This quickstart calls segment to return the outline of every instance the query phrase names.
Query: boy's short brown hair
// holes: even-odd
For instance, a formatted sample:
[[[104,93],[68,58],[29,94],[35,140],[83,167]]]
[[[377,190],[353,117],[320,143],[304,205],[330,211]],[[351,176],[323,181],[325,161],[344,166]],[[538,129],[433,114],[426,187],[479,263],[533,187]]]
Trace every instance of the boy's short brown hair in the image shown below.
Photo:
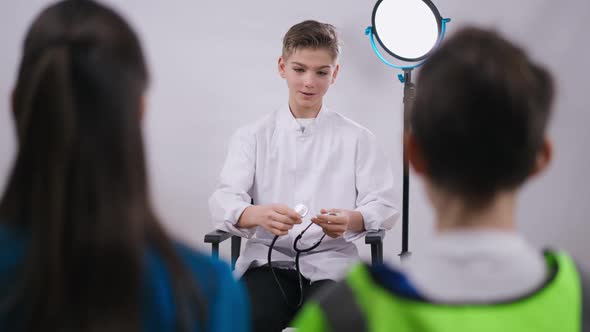
[[[332,25],[312,20],[306,20],[291,27],[285,35],[283,39],[283,45],[282,54],[283,58],[286,58],[293,54],[296,50],[305,48],[316,49],[325,49],[329,51],[333,59],[337,58],[339,54],[339,43],[335,27]]]
[[[471,27],[459,31],[434,52],[421,69],[417,82],[418,90],[410,119],[412,131],[423,153],[429,175],[439,187],[469,199],[472,205],[487,203],[497,192],[514,189],[523,183],[535,167],[538,154],[543,145],[554,93],[554,83],[551,75],[545,68],[534,63],[523,50],[494,31]]]

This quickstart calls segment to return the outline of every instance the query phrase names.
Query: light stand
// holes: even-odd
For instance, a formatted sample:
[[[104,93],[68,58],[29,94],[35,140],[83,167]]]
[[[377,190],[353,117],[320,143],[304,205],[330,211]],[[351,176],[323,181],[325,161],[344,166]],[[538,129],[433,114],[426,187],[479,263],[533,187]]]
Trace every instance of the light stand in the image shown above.
[[[441,17],[437,9],[430,0],[378,0],[374,7],[372,17],[372,26],[365,28],[365,34],[369,36],[373,50],[380,60],[391,67],[402,70],[404,74],[398,74],[398,79],[404,84],[403,97],[403,137],[406,137],[410,112],[415,98],[415,86],[412,80],[412,70],[421,65],[430,54],[440,43],[444,37],[446,26],[450,19]],[[399,255],[402,260],[410,256],[409,245],[409,165],[405,143],[403,149],[403,202],[402,209],[402,249]],[[406,65],[395,65],[386,60],[377,49],[374,36],[385,51],[397,59],[410,64]]]

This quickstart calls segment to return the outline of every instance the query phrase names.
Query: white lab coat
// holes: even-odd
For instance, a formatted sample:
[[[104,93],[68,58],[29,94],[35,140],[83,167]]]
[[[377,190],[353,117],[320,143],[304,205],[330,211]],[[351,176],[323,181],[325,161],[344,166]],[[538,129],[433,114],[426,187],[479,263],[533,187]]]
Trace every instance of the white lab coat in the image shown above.
[[[303,131],[286,105],[258,121],[238,130],[232,138],[217,190],[210,196],[209,204],[214,227],[249,239],[236,265],[236,276],[241,276],[248,268],[266,264],[268,249],[274,235],[261,227],[246,229],[235,228],[235,225],[244,209],[250,205],[251,198],[258,205],[278,203],[293,207],[300,202],[308,206],[309,211],[302,223],[293,227],[288,235],[278,238],[273,253],[273,261],[294,262],[293,242],[300,231],[310,223],[310,218],[318,214],[321,208],[357,209],[363,216],[366,230],[391,229],[399,217],[399,212],[391,168],[373,134],[365,128],[339,114],[324,107],[313,122]],[[359,259],[356,247],[351,241],[362,237],[363,233],[347,231],[343,237],[335,239],[326,236],[320,246],[313,251],[300,255],[301,274],[311,281],[342,278],[350,264]],[[313,224],[299,242],[301,247],[308,247],[317,242],[323,233],[319,226]]]

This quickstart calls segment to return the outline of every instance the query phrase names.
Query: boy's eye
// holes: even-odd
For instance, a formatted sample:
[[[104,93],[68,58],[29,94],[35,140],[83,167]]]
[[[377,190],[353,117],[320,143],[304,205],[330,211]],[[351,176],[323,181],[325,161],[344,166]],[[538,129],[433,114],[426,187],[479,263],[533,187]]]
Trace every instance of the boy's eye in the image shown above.
[[[318,75],[323,76],[327,75],[329,73],[322,71],[321,71],[317,73]]]
[[[294,68],[294,71],[299,72],[304,72],[304,69],[300,68]]]

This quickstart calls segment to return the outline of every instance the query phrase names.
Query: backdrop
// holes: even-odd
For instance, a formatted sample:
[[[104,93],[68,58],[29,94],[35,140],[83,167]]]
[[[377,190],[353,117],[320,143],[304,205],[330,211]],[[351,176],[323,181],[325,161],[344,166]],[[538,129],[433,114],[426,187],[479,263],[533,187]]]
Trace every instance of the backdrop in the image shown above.
[[[382,64],[373,53],[363,30],[369,25],[374,1],[346,0],[251,1],[137,0],[109,0],[109,4],[118,9],[132,24],[141,37],[153,77],[148,98],[148,112],[144,124],[153,201],[168,230],[178,238],[196,247],[208,250],[202,242],[204,234],[211,229],[207,200],[215,187],[217,177],[225,157],[229,137],[238,127],[266,114],[287,101],[286,83],[278,76],[276,65],[281,49],[281,38],[290,26],[308,18],[333,23],[339,30],[343,44],[340,76],[326,97],[326,104],[370,129],[379,139],[391,159],[401,198],[401,153],[402,85],[396,78],[397,72]],[[588,42],[590,2],[585,0],[509,0],[434,0],[441,14],[453,20],[447,28],[450,34],[467,23],[496,28],[525,48],[533,58],[551,69],[558,84],[557,100],[550,132],[555,144],[555,158],[549,170],[529,183],[521,192],[517,216],[519,229],[537,246],[567,249],[586,262],[590,262],[590,190],[587,172],[590,167],[588,152],[590,114],[587,107],[590,46]],[[0,189],[4,188],[15,152],[15,137],[9,105],[24,34],[33,17],[51,1],[31,0],[0,0]],[[433,234],[433,215],[428,205],[419,179],[412,175],[410,198],[410,249],[417,255]],[[386,261],[397,262],[401,246],[401,220],[385,238],[384,253]],[[359,241],[362,258],[369,259],[371,250]],[[225,259],[229,257],[229,242],[221,249]]]

